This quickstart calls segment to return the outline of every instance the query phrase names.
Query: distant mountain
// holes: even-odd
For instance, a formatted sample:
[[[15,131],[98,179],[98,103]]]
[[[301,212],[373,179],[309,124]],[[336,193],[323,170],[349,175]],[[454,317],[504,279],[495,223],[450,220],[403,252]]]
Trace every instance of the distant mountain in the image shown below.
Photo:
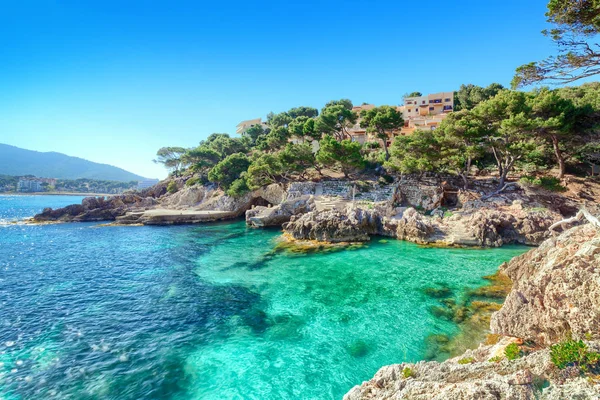
[[[127,171],[123,169],[106,164],[101,164],[55,152],[40,152],[23,149],[13,146],[4,144],[0,144],[0,174],[17,176],[22,175],[34,175],[38,177],[43,177],[65,179],[87,178],[91,179],[121,181],[125,182],[145,180],[145,178]]]

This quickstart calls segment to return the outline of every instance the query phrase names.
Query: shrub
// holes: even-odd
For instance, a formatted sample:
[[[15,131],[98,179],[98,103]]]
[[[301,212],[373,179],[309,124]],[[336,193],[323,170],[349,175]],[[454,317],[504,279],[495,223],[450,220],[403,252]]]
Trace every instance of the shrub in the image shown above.
[[[588,368],[596,366],[600,361],[600,353],[592,352],[589,351],[586,344],[582,340],[576,341],[568,338],[567,340],[551,346],[550,349],[551,362],[560,369],[563,369],[569,366],[576,366],[583,371],[587,371]]]
[[[185,184],[189,187],[193,186],[199,183],[200,182],[200,178],[198,177],[193,177],[189,179],[188,179]]]
[[[502,357],[498,355],[498,356],[493,357],[488,360],[489,362],[493,362],[498,363],[503,359]]]
[[[508,360],[513,360],[517,359],[521,357],[521,351],[519,347],[516,343],[510,343],[505,349],[505,355]]]
[[[175,181],[170,181],[168,185],[167,186],[167,191],[172,194],[178,191],[178,189],[177,185]]]
[[[458,360],[458,364],[464,365],[465,364],[470,364],[475,362],[475,359],[472,357],[465,357],[467,358],[462,358]]]
[[[381,148],[381,146],[379,142],[373,141],[371,142],[367,142],[363,144],[364,148],[371,149],[377,149]]]
[[[414,377],[415,375],[414,371],[410,368],[409,367],[405,367],[402,371],[402,374],[404,378]]]
[[[244,177],[234,180],[226,192],[229,196],[237,198],[240,197],[249,192],[249,190],[250,190]]]
[[[527,186],[531,186],[540,187],[550,191],[559,192],[563,192],[567,189],[560,184],[560,179],[553,177],[545,177],[523,176],[519,181],[522,185]]]

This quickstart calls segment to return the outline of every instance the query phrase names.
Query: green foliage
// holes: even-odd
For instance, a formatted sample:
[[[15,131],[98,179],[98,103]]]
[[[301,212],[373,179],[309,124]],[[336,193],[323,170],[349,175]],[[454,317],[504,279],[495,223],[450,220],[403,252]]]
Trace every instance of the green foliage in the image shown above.
[[[462,358],[457,361],[457,363],[462,365],[474,363],[475,361],[476,360],[472,357],[465,357],[467,358]]]
[[[159,163],[164,165],[167,169],[171,171],[177,176],[183,164],[182,157],[186,151],[186,149],[182,147],[163,147],[158,150],[156,154],[157,158],[153,160],[155,163]]]
[[[178,191],[178,187],[176,182],[171,180],[167,186],[167,191],[172,194],[177,192]]]
[[[201,182],[201,179],[198,177],[191,177],[193,178],[189,178],[185,183],[186,186],[190,187],[195,185]]]
[[[241,177],[233,181],[228,190],[227,188],[226,194],[232,197],[238,198],[241,197],[250,191],[243,173]]]
[[[531,62],[518,67],[511,83],[513,88],[523,87],[543,81],[549,81],[555,83],[568,83],[579,79],[593,76],[600,73],[600,53],[595,38],[600,32],[600,20],[598,16],[599,3],[595,0],[576,1],[570,0],[550,0],[548,4],[547,22],[553,25],[552,29],[543,31],[544,35],[550,38],[558,47],[558,54],[547,58],[539,62]]]
[[[503,90],[493,98],[483,102],[473,109],[473,113],[480,120],[483,131],[484,145],[493,152],[500,175],[500,189],[504,185],[507,175],[513,170],[515,163],[524,157],[524,155],[536,148],[535,138],[531,132],[531,121],[527,116],[529,109],[527,101],[529,96],[522,92]]]
[[[505,355],[508,360],[514,360],[520,358],[522,354],[520,347],[515,343],[512,343],[507,346],[506,347],[504,351]]]
[[[231,138],[227,133],[213,133],[204,141],[200,142],[200,147],[205,147],[214,151],[219,154],[221,160],[232,154],[239,153],[246,153],[249,149],[249,142],[247,141],[250,137],[242,138]]]
[[[461,85],[459,90],[455,92],[454,101],[454,111],[467,110],[471,110],[480,103],[494,97],[497,94],[505,88],[501,84],[493,83],[486,87],[483,87],[471,84]]]
[[[502,361],[503,357],[498,355],[493,357],[488,360],[490,362],[498,363]]]
[[[259,138],[269,133],[267,132],[270,132],[261,125],[255,125],[249,128],[248,128],[244,134],[245,135],[251,138],[252,142],[252,143],[256,143]]]
[[[411,377],[415,377],[415,374],[413,370],[409,367],[404,367],[402,371],[402,376],[406,379]]]
[[[555,192],[562,192],[567,191],[565,187],[561,185],[561,181],[557,178],[551,177],[540,177],[528,176],[524,176],[520,178],[520,183],[526,186],[534,186],[541,187],[547,190]]]
[[[569,338],[550,347],[551,362],[560,369],[563,369],[569,366],[575,366],[584,372],[593,367],[596,367],[600,361],[600,353],[592,352],[589,351],[586,344],[582,340],[576,341]]]
[[[372,142],[367,142],[363,144],[363,147],[367,149],[377,149],[381,148],[381,147],[380,143],[375,141],[370,141]]]
[[[271,151],[276,150],[280,148],[285,145],[290,137],[290,133],[287,127],[280,126],[272,129],[267,135],[260,137],[257,142],[256,146],[259,150],[266,151]]]
[[[342,140],[348,137],[347,130],[357,122],[358,116],[355,112],[352,111],[352,107],[348,108],[345,104],[332,104],[325,107],[315,122],[315,130],[322,134],[334,136],[337,140]]]
[[[364,160],[361,154],[361,148],[360,144],[349,140],[345,140],[339,141],[327,134],[319,143],[320,147],[315,159],[324,166],[336,168],[340,169],[346,177],[353,170],[364,167]]]
[[[250,164],[250,161],[246,155],[242,153],[236,153],[228,156],[217,164],[209,171],[208,176],[209,180],[213,182],[217,182],[223,189],[227,190],[234,181],[239,178],[241,174],[247,170]]]
[[[291,118],[295,119],[299,117],[314,118],[318,117],[318,111],[317,109],[312,107],[300,106],[301,107],[296,107],[289,110],[287,113]]]
[[[353,104],[351,100],[347,99],[342,99],[338,100],[332,100],[325,104],[324,109],[330,107],[330,106],[341,105],[345,108],[349,110],[352,110],[353,106]]]
[[[210,145],[202,145],[192,149],[189,149],[182,155],[182,159],[185,164],[190,166],[193,171],[201,171],[205,169],[213,167],[217,163],[221,160],[221,154],[213,149],[208,146]]]
[[[437,170],[439,164],[440,156],[439,142],[432,131],[421,131],[417,130],[410,135],[396,137],[391,147],[391,158],[383,165],[387,168],[404,174],[421,173]]]
[[[382,140],[385,153],[385,160],[389,159],[389,154],[387,142],[393,131],[398,131],[404,126],[404,121],[401,113],[395,107],[387,106],[381,106],[368,110],[364,110],[361,114],[362,119],[360,126],[366,129],[367,132],[374,133],[378,139]]]
[[[316,162],[315,155],[310,144],[296,144],[288,143],[283,150],[278,153],[278,157],[285,175],[298,175],[303,176],[307,169],[314,166]]]
[[[287,112],[283,112],[278,114],[269,113],[267,116],[267,124],[273,129],[283,127],[287,127],[288,125],[293,119]]]
[[[246,174],[246,181],[249,188],[254,190],[267,185],[277,182],[283,172],[283,168],[279,159],[275,154],[263,153],[255,158],[250,165]]]
[[[409,97],[421,97],[423,93],[416,91],[414,92],[413,92],[406,94],[403,96],[404,98]]]

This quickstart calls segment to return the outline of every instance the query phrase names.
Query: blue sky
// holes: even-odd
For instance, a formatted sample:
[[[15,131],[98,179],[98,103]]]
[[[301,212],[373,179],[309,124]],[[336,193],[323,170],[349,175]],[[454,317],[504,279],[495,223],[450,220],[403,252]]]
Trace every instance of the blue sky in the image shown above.
[[[465,83],[485,85],[496,81],[508,86],[516,66],[555,53],[551,42],[539,33],[546,27],[544,14],[547,0],[463,0],[456,2],[380,1],[242,1],[214,2],[184,1],[31,1],[5,2],[0,17],[0,142],[38,151],[57,151],[95,161],[115,165],[148,177],[165,177],[165,170],[151,162],[158,147],[172,145],[191,147],[213,132],[227,132],[234,135],[237,122],[302,105],[320,107],[330,99],[349,98],[355,103],[400,104],[404,93],[450,91]]]

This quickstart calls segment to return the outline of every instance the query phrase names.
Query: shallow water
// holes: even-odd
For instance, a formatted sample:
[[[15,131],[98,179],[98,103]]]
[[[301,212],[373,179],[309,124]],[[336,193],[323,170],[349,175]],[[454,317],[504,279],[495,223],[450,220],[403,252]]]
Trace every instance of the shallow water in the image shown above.
[[[411,243],[377,239],[358,249],[304,254],[273,252],[279,231],[248,229],[242,221],[234,223],[171,227],[99,227],[94,224],[68,224],[37,226],[5,225],[0,230],[0,398],[9,399],[321,399],[341,398],[352,386],[370,378],[382,365],[421,359],[426,352],[425,337],[430,334],[455,334],[458,328],[450,322],[435,318],[427,309],[439,302],[424,295],[422,289],[440,284],[451,287],[458,297],[467,289],[483,285],[482,276],[495,272],[499,264],[526,250],[522,247],[482,250],[422,248]],[[53,195],[46,204],[23,204],[16,209],[36,208],[66,201]],[[24,196],[21,202],[38,199]]]

